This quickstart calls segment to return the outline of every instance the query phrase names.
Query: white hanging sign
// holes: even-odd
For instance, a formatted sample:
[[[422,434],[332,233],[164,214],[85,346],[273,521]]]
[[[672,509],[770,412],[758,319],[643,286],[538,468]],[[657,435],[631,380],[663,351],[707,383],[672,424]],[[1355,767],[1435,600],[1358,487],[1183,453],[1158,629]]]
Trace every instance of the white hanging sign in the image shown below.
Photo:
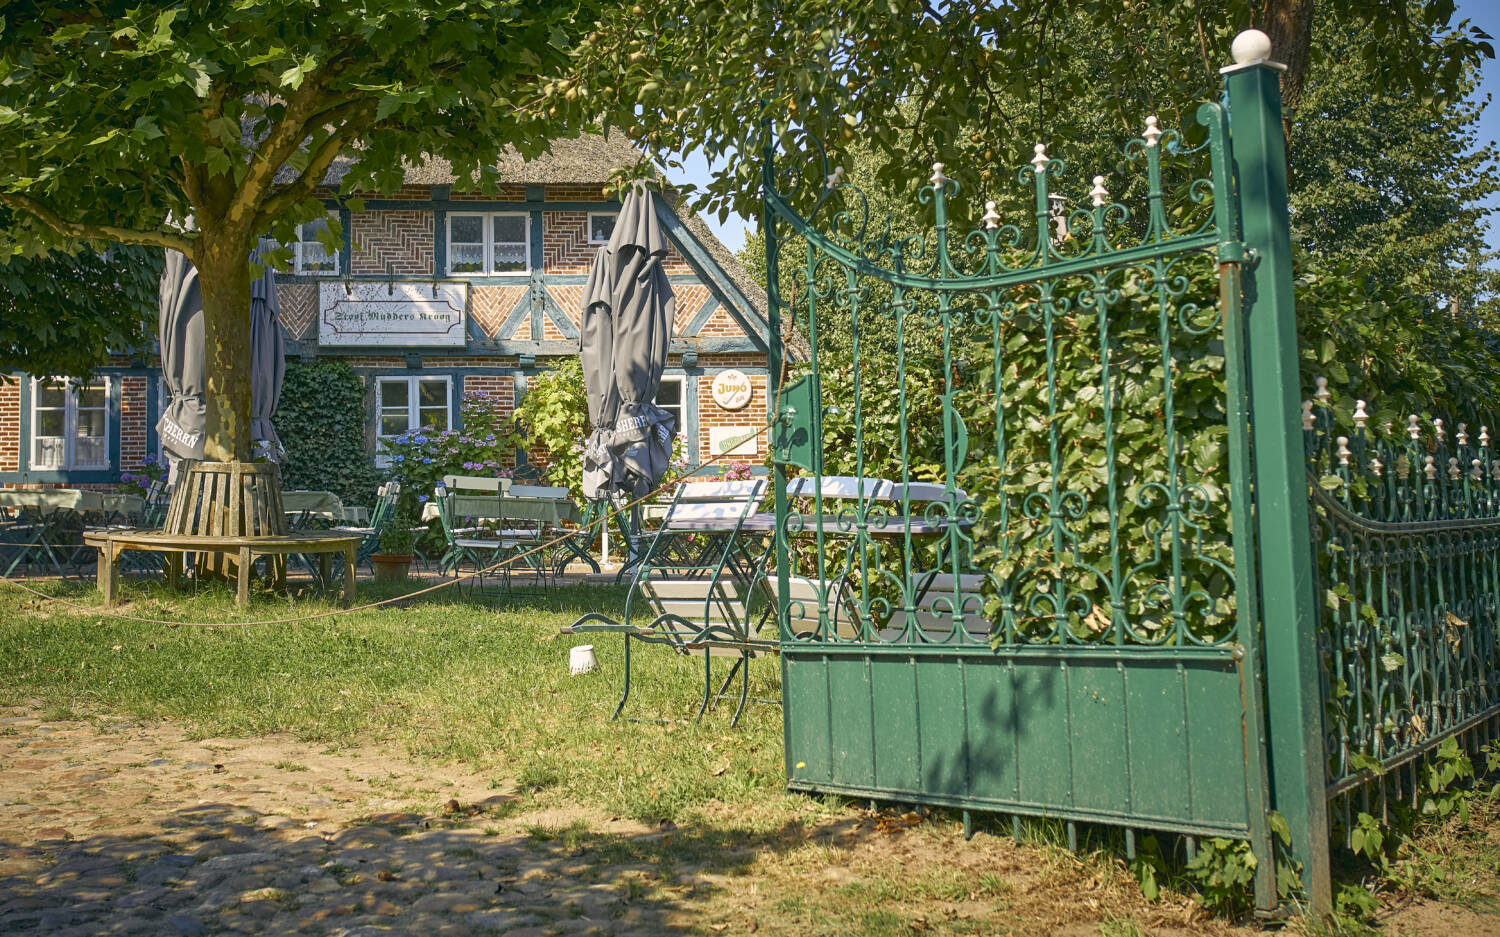
[[[710,452],[712,456],[727,455],[754,455],[758,454],[757,433],[753,426],[710,426],[709,431]]]
[[[739,370],[732,369],[721,372],[712,379],[712,395],[715,402],[720,408],[733,411],[743,409],[752,400],[753,390],[749,377]]]
[[[462,346],[466,344],[465,314],[468,284],[464,282],[397,282],[393,284],[366,281],[354,284],[348,293],[343,282],[320,283],[320,318],[319,343],[323,345],[363,346]]]

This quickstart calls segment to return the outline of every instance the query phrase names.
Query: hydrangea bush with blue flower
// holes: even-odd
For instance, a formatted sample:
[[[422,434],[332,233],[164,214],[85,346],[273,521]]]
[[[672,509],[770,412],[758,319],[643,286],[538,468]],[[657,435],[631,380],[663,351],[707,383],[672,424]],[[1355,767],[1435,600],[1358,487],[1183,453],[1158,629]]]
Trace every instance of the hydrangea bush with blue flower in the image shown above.
[[[142,464],[138,471],[121,471],[119,490],[124,493],[146,496],[153,482],[163,479],[167,476],[168,470],[164,460],[158,460],[154,454],[148,453],[142,458]]]
[[[460,409],[462,429],[442,429],[423,427],[386,441],[384,449],[389,458],[388,475],[423,501],[431,494],[436,483],[448,474],[505,477],[511,476],[515,449],[524,444],[500,398],[482,391],[471,391],[463,395]]]

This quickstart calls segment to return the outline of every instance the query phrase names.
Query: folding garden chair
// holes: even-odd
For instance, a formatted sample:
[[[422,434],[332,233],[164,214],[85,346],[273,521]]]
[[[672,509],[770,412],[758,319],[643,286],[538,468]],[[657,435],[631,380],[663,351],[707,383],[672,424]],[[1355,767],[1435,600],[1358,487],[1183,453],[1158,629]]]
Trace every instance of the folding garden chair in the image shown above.
[[[340,525],[333,529],[362,534],[363,538],[356,552],[356,564],[371,565],[370,556],[378,551],[379,541],[382,530],[391,517],[396,501],[401,489],[399,482],[390,481],[377,488],[377,500],[367,525],[361,526]]]
[[[617,633],[624,635],[623,693],[612,717],[619,718],[630,696],[633,643],[669,645],[678,654],[703,656],[703,693],[696,717],[700,719],[712,704],[723,698],[736,675],[741,676],[737,706],[730,726],[736,726],[749,699],[749,660],[778,651],[777,638],[759,635],[773,605],[760,601],[763,558],[750,568],[731,563],[746,522],[764,498],[764,480],[745,482],[702,482],[680,485],[666,516],[638,563],[621,623],[599,613],[587,614],[562,631],[566,634]],[[715,532],[714,547],[704,552],[692,566],[665,550],[672,537]],[[732,658],[735,662],[715,692],[712,667],[715,658]]]
[[[445,483],[438,483],[433,489],[446,549],[439,561],[440,574],[462,575],[466,567],[481,574],[473,578],[471,589],[482,584],[482,572],[508,554],[515,553],[519,541],[502,530],[495,531],[493,537],[474,536],[489,529],[482,526],[463,526],[467,519],[497,519],[501,502],[497,491],[495,496],[457,493],[449,490]]]
[[[559,528],[559,503],[571,506],[567,487],[512,484],[500,495],[497,524],[499,536],[514,540],[517,554],[544,586],[553,571],[553,565],[539,550]],[[512,570],[507,565],[507,586]]]

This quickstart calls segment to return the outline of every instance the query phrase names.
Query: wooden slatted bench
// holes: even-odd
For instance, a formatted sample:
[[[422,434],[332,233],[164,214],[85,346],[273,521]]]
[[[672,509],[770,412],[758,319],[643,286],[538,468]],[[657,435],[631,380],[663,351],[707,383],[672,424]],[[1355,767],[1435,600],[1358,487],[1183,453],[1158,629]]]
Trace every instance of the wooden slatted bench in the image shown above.
[[[169,581],[175,586],[180,582],[184,555],[188,553],[208,554],[237,561],[237,607],[248,605],[251,564],[255,556],[270,555],[284,558],[276,564],[276,588],[285,588],[285,555],[315,553],[319,555],[321,576],[325,582],[329,579],[332,554],[343,553],[345,562],[342,602],[344,608],[351,607],[355,592],[356,552],[363,535],[333,530],[300,531],[295,533],[253,536],[216,536],[173,533],[159,530],[101,530],[85,531],[84,542],[98,549],[98,588],[104,592],[106,605],[113,605],[117,599],[119,575],[118,566],[120,554],[127,550],[162,552],[168,555],[167,571]]]

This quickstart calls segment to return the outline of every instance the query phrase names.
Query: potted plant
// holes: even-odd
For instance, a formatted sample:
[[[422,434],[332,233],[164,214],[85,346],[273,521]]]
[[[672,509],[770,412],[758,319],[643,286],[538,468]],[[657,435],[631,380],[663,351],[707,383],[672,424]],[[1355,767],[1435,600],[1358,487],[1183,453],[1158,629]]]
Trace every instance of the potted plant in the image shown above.
[[[407,578],[413,557],[415,514],[415,502],[404,489],[396,503],[392,515],[381,530],[378,545],[379,551],[370,555],[375,579],[381,581],[399,581]]]

